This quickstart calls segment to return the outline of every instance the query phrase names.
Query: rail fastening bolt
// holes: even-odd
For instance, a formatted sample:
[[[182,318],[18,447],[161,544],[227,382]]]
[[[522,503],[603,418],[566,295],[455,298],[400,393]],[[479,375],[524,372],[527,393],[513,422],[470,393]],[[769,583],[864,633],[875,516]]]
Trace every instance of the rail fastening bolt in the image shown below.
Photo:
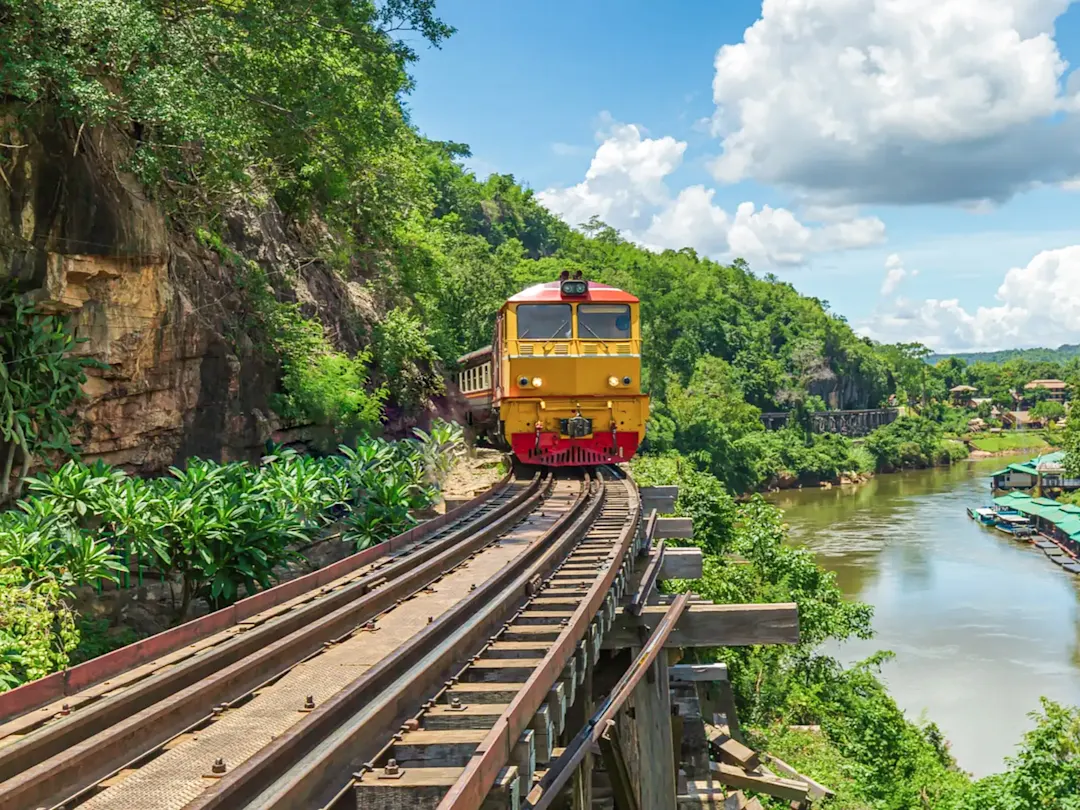
[[[308,695],[305,699],[304,706],[305,709],[315,709],[315,703],[314,699],[312,695]]]
[[[397,775],[399,772],[399,767],[395,758],[390,758],[383,769],[384,774],[389,775]]]
[[[70,705],[65,703],[61,706],[60,713],[62,715],[69,715],[71,710]]]
[[[224,774],[227,769],[224,759],[218,756],[215,760],[212,766],[211,772],[215,774]]]
[[[461,701],[459,697],[452,697],[450,700],[450,707],[456,709],[461,708]]]
[[[427,622],[428,620],[428,624],[429,624],[433,623],[434,619],[434,617],[433,616],[429,616]]]
[[[475,591],[477,587],[475,583],[471,583],[473,584],[470,584],[470,592]]]

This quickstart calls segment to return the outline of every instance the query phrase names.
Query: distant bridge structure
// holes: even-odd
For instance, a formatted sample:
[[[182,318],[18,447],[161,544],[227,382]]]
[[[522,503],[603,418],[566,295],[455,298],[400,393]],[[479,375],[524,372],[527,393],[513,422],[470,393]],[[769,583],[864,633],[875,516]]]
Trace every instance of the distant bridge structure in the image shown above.
[[[888,424],[896,420],[900,413],[899,409],[893,408],[841,410],[816,411],[810,413],[810,424],[812,433],[835,433],[847,436],[864,436],[877,428]],[[777,430],[784,427],[791,416],[790,412],[761,413],[761,420],[767,430]]]

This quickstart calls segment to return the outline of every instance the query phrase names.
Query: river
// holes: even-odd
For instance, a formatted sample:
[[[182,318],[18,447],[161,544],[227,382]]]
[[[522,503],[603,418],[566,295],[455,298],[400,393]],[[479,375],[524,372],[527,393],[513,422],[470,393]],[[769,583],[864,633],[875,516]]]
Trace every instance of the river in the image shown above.
[[[786,512],[792,542],[812,549],[823,566],[834,572],[844,593],[874,605],[874,640],[835,644],[826,651],[849,663],[882,648],[897,654],[882,670],[891,692],[910,718],[935,720],[948,738],[959,766],[979,776],[999,770],[1031,723],[1026,714],[1038,707],[1041,694],[1070,705],[1080,704],[1080,584],[1031,547],[1014,542],[1000,532],[981,527],[967,517],[965,507],[986,504],[989,498],[989,473],[1011,460],[998,458],[964,463],[952,467],[879,476],[859,488],[790,490],[769,497]]]

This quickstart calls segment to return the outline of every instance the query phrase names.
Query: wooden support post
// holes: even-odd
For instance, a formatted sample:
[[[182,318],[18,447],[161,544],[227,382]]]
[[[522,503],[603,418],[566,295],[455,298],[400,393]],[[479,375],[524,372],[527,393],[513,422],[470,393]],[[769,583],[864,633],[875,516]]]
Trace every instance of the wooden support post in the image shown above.
[[[591,718],[596,709],[593,697],[593,683],[594,667],[588,666],[585,670],[583,680],[578,691],[577,700],[574,705],[572,715],[572,722],[568,722],[568,729],[573,728],[573,733],[568,740],[578,733]],[[579,768],[575,771],[572,781],[572,797],[571,810],[592,810],[592,789],[593,757],[592,753],[587,753]]]
[[[717,702],[726,722],[732,737],[737,740],[742,740],[741,728],[737,716],[734,694],[729,680],[717,682]]]
[[[684,782],[689,779],[704,779],[709,777],[709,749],[704,730],[704,719],[696,683],[677,680],[671,676],[670,692],[673,709],[678,712],[672,716],[674,748],[678,764],[677,768],[685,772]],[[679,667],[670,667],[669,674],[673,671]]]
[[[671,707],[666,656],[660,655],[653,664],[653,679],[643,678],[634,690],[632,699],[636,726],[637,758],[639,769],[637,776],[641,807],[651,810],[675,810],[676,784],[676,770],[667,763],[674,763],[675,759],[671,722]],[[635,648],[630,655],[635,659],[640,650]]]
[[[615,721],[610,721],[608,728],[599,741],[600,750],[614,795],[615,810],[638,810],[639,806],[634,784]]]
[[[678,774],[680,770],[680,762],[682,758],[682,742],[685,736],[684,720],[679,705],[673,702],[670,719],[672,740],[672,749],[673,759],[672,763],[673,773]],[[674,695],[670,694],[671,699],[674,700]]]

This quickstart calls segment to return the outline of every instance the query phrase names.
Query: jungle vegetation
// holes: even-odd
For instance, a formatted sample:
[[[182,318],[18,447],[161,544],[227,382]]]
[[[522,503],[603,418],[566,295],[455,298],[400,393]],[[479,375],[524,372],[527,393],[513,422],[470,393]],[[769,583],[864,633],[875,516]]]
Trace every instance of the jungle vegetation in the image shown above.
[[[827,304],[739,261],[723,264],[686,249],[652,254],[601,222],[563,223],[510,174],[478,178],[463,167],[466,145],[427,140],[411,126],[405,104],[414,42],[436,46],[454,31],[437,18],[434,0],[202,3],[129,0],[0,0],[0,86],[6,127],[16,134],[51,126],[77,145],[87,127],[108,128],[127,148],[126,164],[178,228],[220,253],[249,299],[251,324],[281,363],[279,414],[324,428],[322,458],[275,454],[256,466],[190,460],[160,480],[142,481],[101,466],[70,461],[70,413],[85,371],[61,325],[11,297],[0,311],[1,368],[17,367],[25,330],[44,344],[49,373],[0,378],[5,465],[19,473],[29,456],[55,464],[37,477],[16,476],[30,491],[0,521],[0,689],[66,666],[80,641],[68,596],[80,581],[128,580],[148,571],[177,578],[179,615],[197,597],[219,606],[268,583],[298,540],[344,518],[359,545],[405,526],[408,508],[425,500],[424,456],[443,441],[423,438],[403,446],[372,438],[387,404],[414,408],[442,389],[436,366],[489,342],[494,313],[509,293],[572,269],[640,296],[645,328],[644,380],[656,403],[648,453],[635,464],[644,481],[680,483],[679,513],[692,515],[706,555],[706,577],[694,587],[717,601],[795,600],[800,606],[804,641],[796,647],[713,651],[730,664],[744,718],[772,749],[838,789],[837,808],[1075,808],[1080,756],[1080,715],[1048,702],[1006,772],[974,784],[955,768],[939,730],[907,720],[875,675],[881,657],[845,669],[815,649],[825,639],[869,635],[871,609],[842,598],[834,578],[787,544],[781,515],[758,498],[735,499],[784,475],[813,482],[844,473],[943,462],[959,452],[947,443],[946,389],[963,380],[994,398],[1039,375],[1076,379],[1077,369],[1020,357],[1001,364],[945,359],[933,366],[919,344],[881,346],[859,336]],[[365,282],[391,313],[361,353],[346,353],[271,284],[267,269],[235,255],[218,229],[222,211],[237,201],[278,208],[290,223],[320,223],[329,235],[318,256],[347,278]],[[805,414],[820,408],[878,407],[893,397],[919,411],[860,443],[809,433]],[[766,434],[757,414],[782,409],[794,412],[789,429]],[[10,169],[23,142],[7,137],[0,146],[0,171]],[[823,734],[802,740],[787,725],[820,724]],[[727,563],[728,553],[743,555],[749,565]]]

